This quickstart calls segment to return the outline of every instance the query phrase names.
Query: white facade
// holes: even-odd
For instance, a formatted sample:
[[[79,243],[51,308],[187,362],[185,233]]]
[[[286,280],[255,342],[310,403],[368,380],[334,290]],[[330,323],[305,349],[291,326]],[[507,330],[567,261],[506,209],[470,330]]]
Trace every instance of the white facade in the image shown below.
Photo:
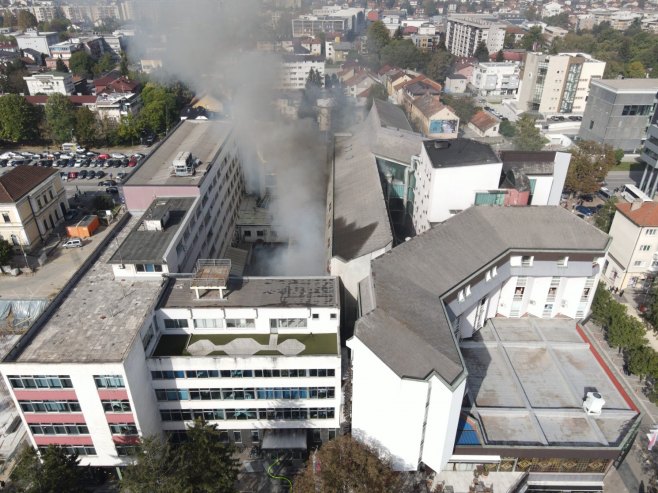
[[[73,82],[72,75],[68,73],[54,72],[37,74],[24,78],[27,84],[29,93],[32,96],[39,94],[44,94],[48,95],[55,94],[69,95],[73,94],[75,89]]]
[[[304,89],[311,70],[317,71],[321,77],[322,85],[324,85],[324,77],[325,63],[323,59],[318,59],[314,57],[298,56],[286,59],[281,66],[278,84],[278,88],[283,90],[296,89]]]
[[[514,62],[484,62],[477,65],[474,70],[471,82],[481,96],[496,95],[512,95],[517,93],[519,85],[519,76],[520,72],[519,65]]]
[[[57,43],[59,40],[59,35],[55,32],[40,32],[36,30],[28,30],[24,34],[18,35],[17,34],[16,39],[19,50],[33,49],[47,56],[51,55],[50,50],[50,46]]]
[[[142,105],[141,99],[139,95],[134,93],[102,93],[97,97],[96,104],[96,111],[101,120],[108,120],[118,124],[123,117],[134,116],[138,113]]]
[[[549,3],[545,3],[542,7],[542,17],[550,17],[558,15],[562,12],[563,6],[556,2],[551,2]]]
[[[446,32],[446,47],[453,55],[466,57],[473,56],[480,41],[486,44],[489,53],[495,53],[504,48],[505,26],[492,21],[489,17],[485,16],[467,15],[455,15],[448,17]]]

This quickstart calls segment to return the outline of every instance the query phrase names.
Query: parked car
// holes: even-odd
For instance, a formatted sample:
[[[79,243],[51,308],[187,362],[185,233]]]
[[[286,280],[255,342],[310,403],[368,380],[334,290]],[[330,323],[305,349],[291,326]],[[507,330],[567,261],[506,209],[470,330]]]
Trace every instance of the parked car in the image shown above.
[[[64,216],[67,221],[70,221],[74,219],[79,216],[79,211],[76,209],[69,209],[65,214]]]
[[[73,180],[77,179],[78,175],[78,172],[72,171],[68,173],[68,180]]]
[[[96,173],[96,178],[99,179],[103,178],[106,174],[105,172],[101,170],[97,170]]]
[[[99,187],[106,187],[115,186],[117,185],[116,181],[112,180],[102,180],[104,181],[100,181],[98,184]]]
[[[135,160],[138,161],[144,158],[144,154],[138,153],[136,153],[132,155],[131,154],[130,158]]]
[[[575,208],[576,211],[586,217],[590,217],[596,213],[596,209],[594,208],[589,207],[581,205],[580,205]]]
[[[52,167],[53,165],[53,161],[50,159],[42,159],[37,163],[41,166],[46,167]]]
[[[60,177],[62,181],[68,181],[68,173],[66,172],[60,172]]]
[[[80,171],[78,175],[78,178],[83,179],[87,178],[88,172],[88,171],[83,169],[83,170]]]
[[[110,186],[105,189],[106,193],[111,194],[118,194],[119,192],[118,187],[114,186]]]
[[[118,182],[122,182],[128,177],[128,173],[122,172],[121,172],[117,174],[116,178]]]
[[[110,155],[105,153],[104,153],[97,155],[97,158],[101,160],[105,160],[110,159]]]
[[[0,167],[6,167],[8,163],[8,160],[6,159],[0,159]]]
[[[128,167],[135,167],[137,165],[137,161],[135,160],[130,160],[127,164]]]
[[[112,153],[110,156],[113,158],[118,159],[122,159],[126,157],[123,153]]]
[[[79,238],[70,238],[62,244],[62,247],[67,249],[70,248],[79,248],[83,246],[82,240]]]
[[[87,173],[87,179],[91,180],[96,178],[96,171],[94,170],[89,170]]]

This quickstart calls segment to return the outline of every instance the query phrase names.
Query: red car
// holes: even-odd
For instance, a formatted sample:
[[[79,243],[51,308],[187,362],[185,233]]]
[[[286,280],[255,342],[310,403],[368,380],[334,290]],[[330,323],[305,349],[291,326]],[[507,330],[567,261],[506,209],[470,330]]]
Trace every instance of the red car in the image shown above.
[[[73,171],[68,173],[68,180],[73,180],[77,178],[78,176],[78,172],[75,172]]]
[[[132,159],[128,162],[127,166],[130,167],[135,167],[137,165],[137,161],[133,159]]]
[[[105,160],[110,159],[110,155],[108,154],[99,154],[97,157],[97,159],[101,160]]]

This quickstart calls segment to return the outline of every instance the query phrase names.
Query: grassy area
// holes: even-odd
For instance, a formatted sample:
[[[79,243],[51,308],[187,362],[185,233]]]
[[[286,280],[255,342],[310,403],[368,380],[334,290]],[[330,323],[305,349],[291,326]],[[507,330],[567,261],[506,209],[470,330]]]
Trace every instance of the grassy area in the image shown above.
[[[195,342],[202,340],[208,340],[216,345],[224,345],[238,338],[250,338],[265,346],[269,345],[269,334],[197,334],[192,336],[184,335],[163,335],[160,339],[152,357],[183,356],[188,356],[187,347]],[[278,336],[278,344],[290,339],[297,340],[306,346],[300,355],[335,355],[338,351],[337,334],[289,334]],[[276,350],[267,349],[256,352],[257,356],[277,356],[282,354]],[[219,356],[226,355],[225,351],[214,351],[208,356]]]
[[[642,171],[644,168],[644,164],[631,161],[626,162],[622,162],[618,165],[614,166],[610,171]]]

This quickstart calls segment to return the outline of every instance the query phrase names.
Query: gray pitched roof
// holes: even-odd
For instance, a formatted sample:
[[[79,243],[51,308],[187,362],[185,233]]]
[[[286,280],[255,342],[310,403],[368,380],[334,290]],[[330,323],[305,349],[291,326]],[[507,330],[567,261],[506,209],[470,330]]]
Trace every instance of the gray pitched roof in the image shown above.
[[[390,103],[378,99],[374,99],[371,114],[374,114],[378,120],[380,126],[412,131],[412,128],[402,109]]]
[[[463,363],[441,300],[447,294],[476,272],[509,250],[532,251],[604,251],[610,237],[560,207],[514,207],[478,206],[466,210],[372,261],[371,279],[375,308],[357,321],[354,334],[399,376],[423,379],[436,372],[448,383],[455,382],[464,372]]]
[[[367,119],[370,147],[371,152],[377,156],[410,165],[412,155],[419,155],[421,147],[422,136],[412,131],[411,127],[403,111],[395,105],[383,101],[375,100]]]

